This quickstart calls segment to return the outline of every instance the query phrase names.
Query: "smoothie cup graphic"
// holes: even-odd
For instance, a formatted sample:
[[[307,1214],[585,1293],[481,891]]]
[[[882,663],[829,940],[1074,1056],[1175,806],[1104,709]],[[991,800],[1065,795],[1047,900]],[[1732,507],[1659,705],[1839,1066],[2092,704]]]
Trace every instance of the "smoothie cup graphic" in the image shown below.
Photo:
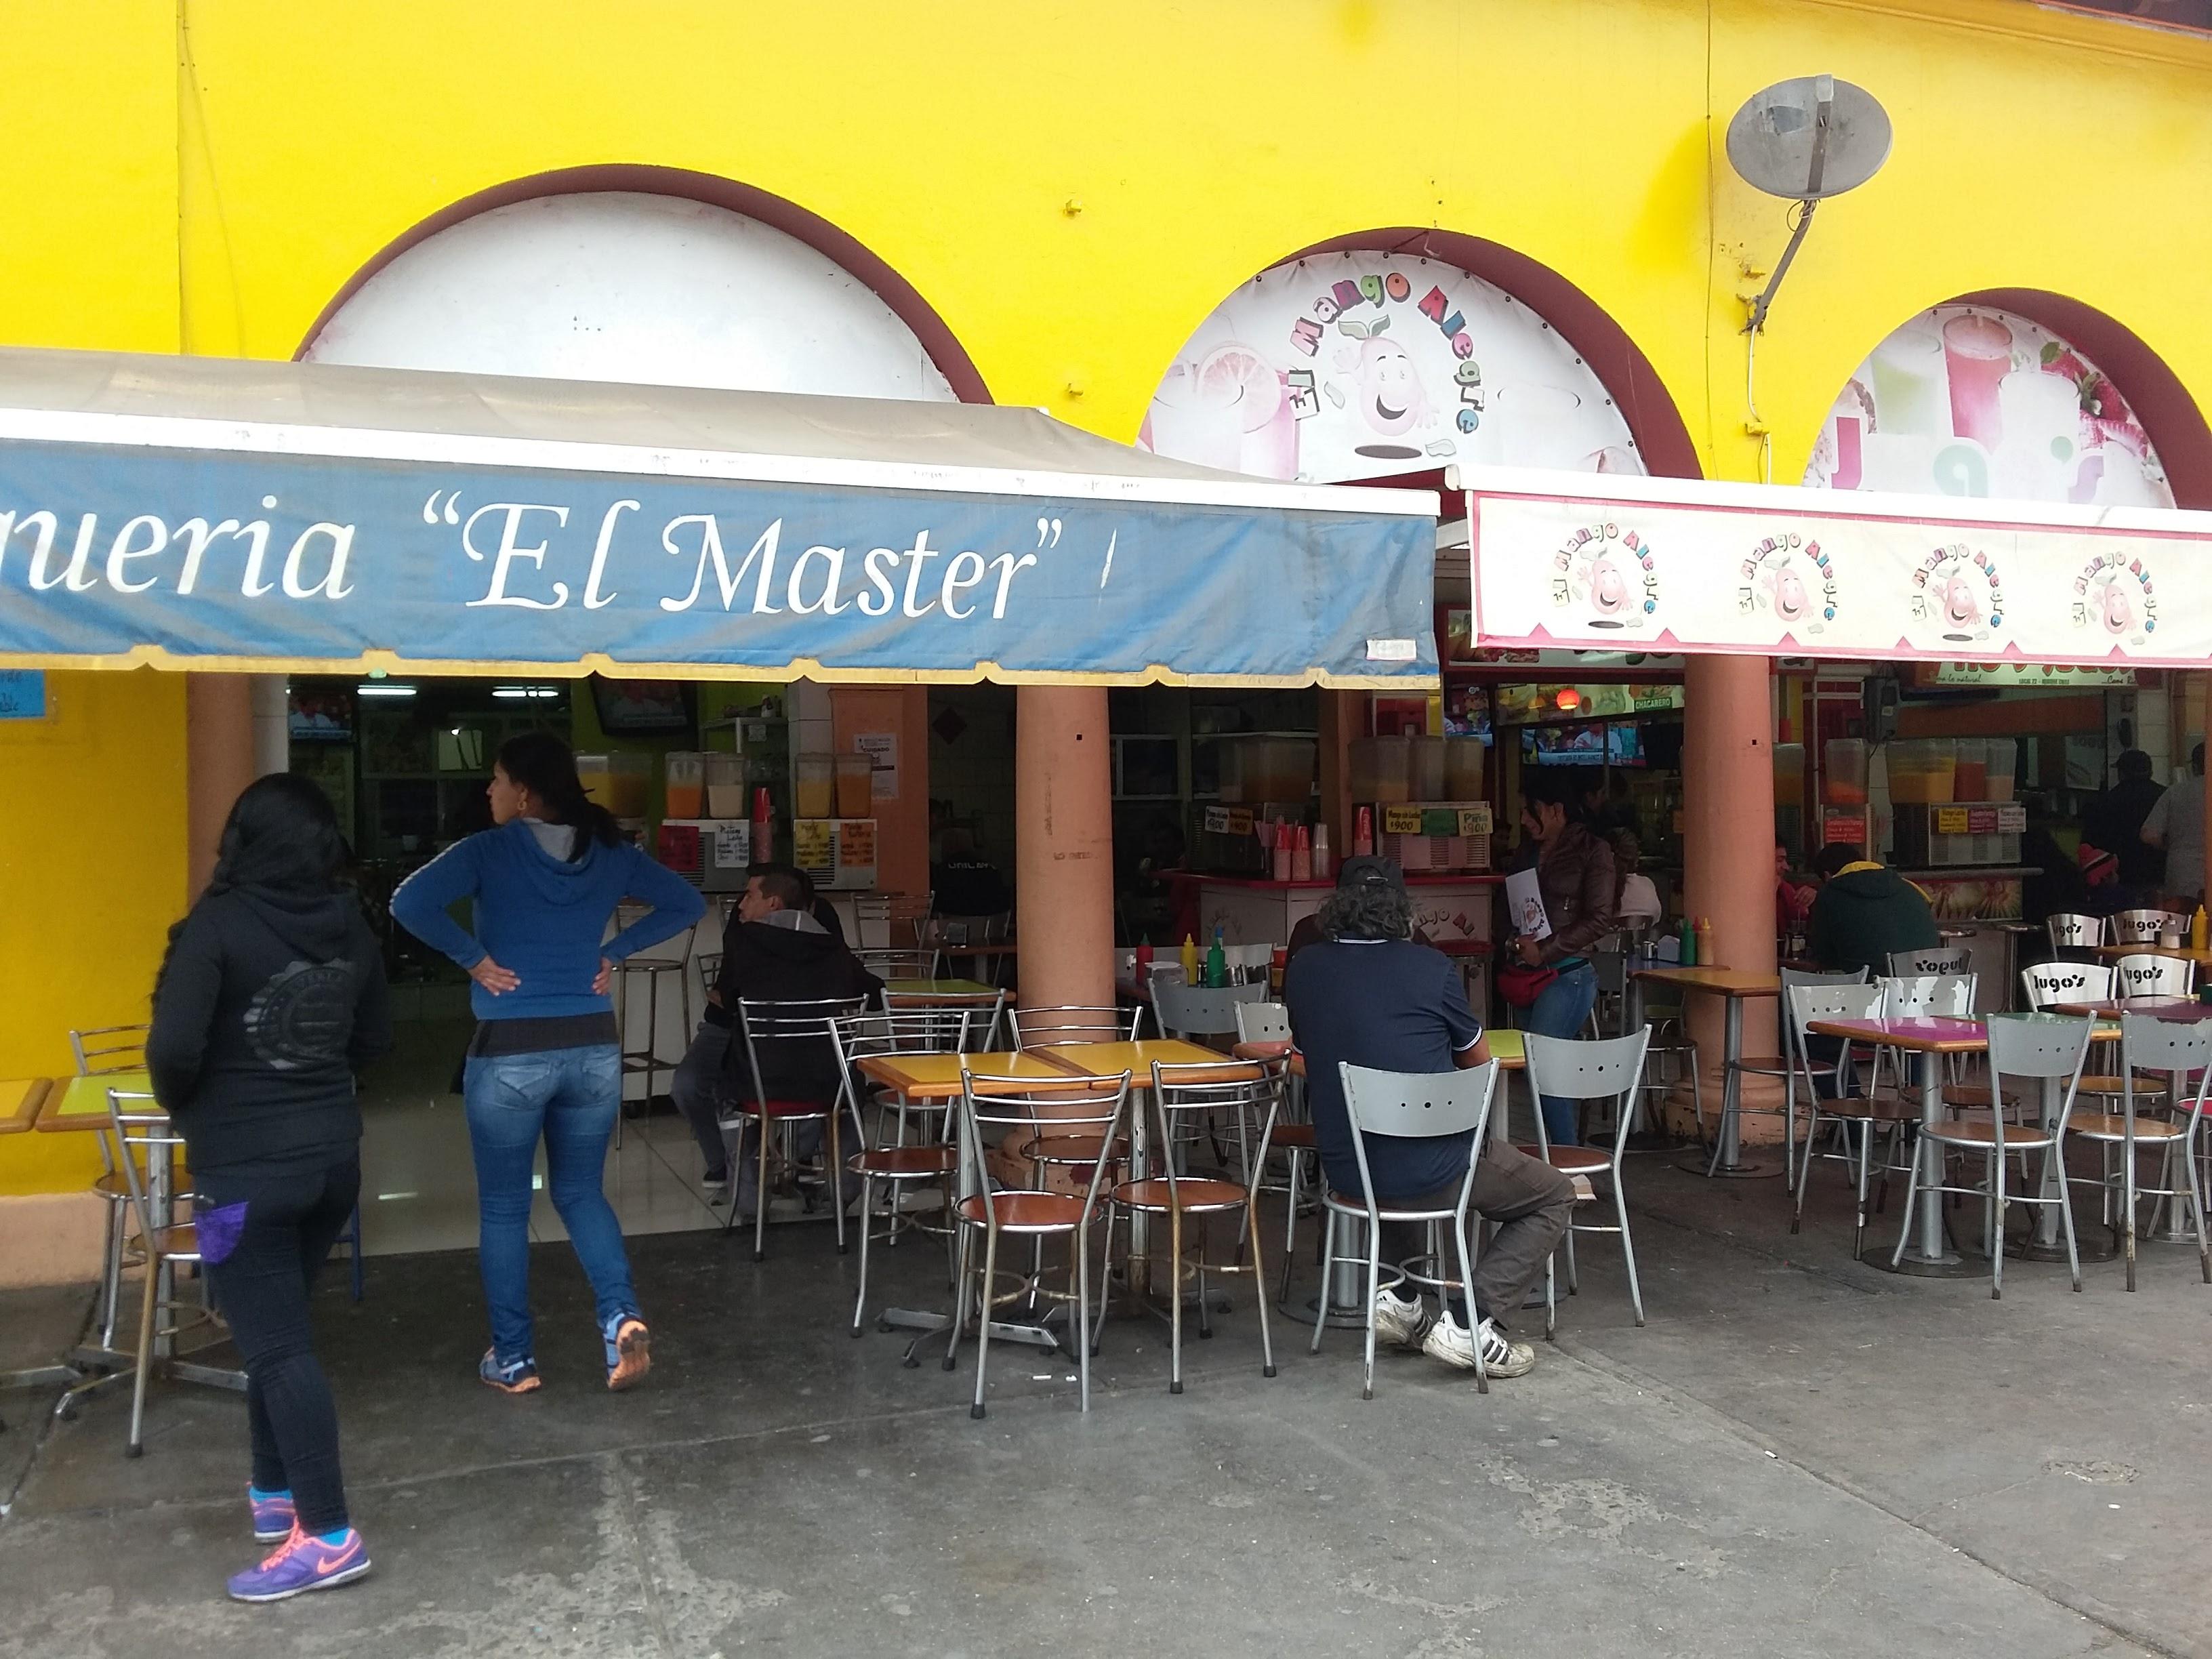
[[[2012,332],[2002,321],[1976,313],[1950,318],[1942,329],[1945,362],[1949,383],[1952,428],[1955,436],[1974,439],[1993,453],[2002,441],[2003,426],[1999,401],[1999,386],[2011,369]]]
[[[2062,376],[2032,368],[2007,374],[1998,386],[1998,404],[2005,443],[1993,456],[1994,493],[2013,498],[2053,501],[2066,501],[2079,465],[2077,449],[2081,417],[2078,393],[2072,382]]]
[[[1885,433],[1948,436],[1952,420],[1945,381],[1945,349],[1943,341],[1934,331],[1910,325],[1896,331],[1873,352],[1871,376],[1875,423]]]

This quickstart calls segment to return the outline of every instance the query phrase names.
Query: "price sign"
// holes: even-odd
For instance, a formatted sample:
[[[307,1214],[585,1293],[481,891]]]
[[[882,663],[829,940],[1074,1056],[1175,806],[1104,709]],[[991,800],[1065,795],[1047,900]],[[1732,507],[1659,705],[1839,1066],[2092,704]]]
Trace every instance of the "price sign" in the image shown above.
[[[1970,833],[1971,814],[1966,807],[1959,805],[1937,806],[1934,814],[1936,833],[1952,835]]]
[[[1423,811],[1419,805],[1386,805],[1382,809],[1383,834],[1416,836],[1423,833]]]
[[[1493,819],[1492,807],[1486,803],[1458,809],[1456,835],[1468,838],[1486,837],[1493,832]]]
[[[828,820],[802,820],[794,822],[793,862],[803,869],[811,871],[828,871],[834,868],[834,822]]]
[[[1255,826],[1254,816],[1250,809],[1210,806],[1204,812],[1204,828],[1210,833],[1244,836],[1252,835]]]
[[[724,869],[739,868],[750,864],[750,823],[743,819],[716,822],[713,833],[713,861],[717,867]]]
[[[877,824],[873,819],[837,820],[837,858],[840,866],[870,866],[876,863]]]

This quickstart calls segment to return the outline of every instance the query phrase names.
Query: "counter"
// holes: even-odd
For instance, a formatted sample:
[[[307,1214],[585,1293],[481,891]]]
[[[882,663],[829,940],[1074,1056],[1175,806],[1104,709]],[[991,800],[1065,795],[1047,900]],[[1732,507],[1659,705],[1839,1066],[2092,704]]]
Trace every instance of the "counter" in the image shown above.
[[[1334,879],[1289,882],[1200,875],[1193,878],[1197,887],[1200,945],[1209,943],[1218,926],[1229,944],[1286,943],[1297,922],[1316,914],[1334,888]],[[1487,957],[1492,935],[1492,890],[1503,885],[1503,875],[1413,873],[1405,878],[1413,902],[1414,927],[1447,952],[1460,957],[1469,981],[1469,998],[1479,1010],[1487,1006],[1489,972]]]
[[[1966,945],[1970,953],[1969,969],[1978,976],[1973,1012],[1981,1017],[2021,1006],[2018,978],[2020,936],[2040,932],[2021,922],[2023,883],[2036,868],[2009,865],[1982,866],[1952,866],[1904,870],[1899,872],[1928,892],[1936,922],[1947,944]]]

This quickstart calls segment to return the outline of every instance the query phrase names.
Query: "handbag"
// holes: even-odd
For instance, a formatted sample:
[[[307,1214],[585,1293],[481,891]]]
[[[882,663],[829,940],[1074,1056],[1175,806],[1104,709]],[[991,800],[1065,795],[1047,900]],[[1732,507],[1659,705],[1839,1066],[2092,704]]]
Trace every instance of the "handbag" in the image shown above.
[[[1499,994],[1509,1006],[1518,1008],[1530,1007],[1539,997],[1559,976],[1558,969],[1549,966],[1529,966],[1516,963],[1502,967],[1496,971],[1495,979]]]

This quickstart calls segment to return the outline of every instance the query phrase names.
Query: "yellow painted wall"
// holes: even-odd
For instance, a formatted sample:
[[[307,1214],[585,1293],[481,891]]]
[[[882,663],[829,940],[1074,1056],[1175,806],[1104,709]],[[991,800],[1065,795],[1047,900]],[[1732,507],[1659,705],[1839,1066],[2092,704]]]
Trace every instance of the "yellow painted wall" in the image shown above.
[[[1499,241],[1563,271],[1624,326],[1674,394],[1711,476],[1757,477],[1759,447],[1746,433],[1741,299],[1784,241],[1784,206],[1739,184],[1719,158],[1728,115],[1764,83],[1825,69],[1869,86],[1896,119],[1896,155],[1873,184],[1824,208],[1760,347],[1759,396],[1778,479],[1794,479],[1845,375],[1883,334],[1922,306],[1990,286],[2046,287],[2100,307],[2139,332],[2192,387],[2212,390],[2212,330],[2202,321],[2203,274],[2212,268],[2212,44],[2006,0],[1057,0],[780,7],[687,0],[617,8],[577,0],[389,0],[377,6],[305,6],[282,0],[108,0],[70,8],[0,0],[9,49],[8,256],[0,259],[0,337],[10,342],[288,356],[333,295],[391,240],[471,193],[554,168],[646,163],[716,174],[787,198],[859,239],[936,307],[996,395],[1127,439],[1163,368],[1200,319],[1247,276],[1303,246],[1379,226],[1431,226]],[[64,1025],[140,995],[182,895],[181,696],[144,675],[62,689],[84,723],[77,740],[0,745],[7,1000],[0,1006],[0,1071],[55,1064]]]

